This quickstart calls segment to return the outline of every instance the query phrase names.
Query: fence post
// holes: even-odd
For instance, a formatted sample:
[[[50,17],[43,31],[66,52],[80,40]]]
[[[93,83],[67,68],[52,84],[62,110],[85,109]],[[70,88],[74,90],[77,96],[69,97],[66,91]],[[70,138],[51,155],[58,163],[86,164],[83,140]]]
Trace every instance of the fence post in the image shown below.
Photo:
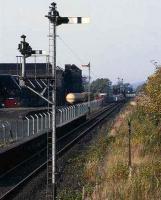
[[[4,135],[3,142],[4,140],[4,145],[6,145],[5,130],[5,126],[6,125],[2,124],[3,132],[3,137]]]
[[[30,125],[29,122],[30,124],[29,119],[28,117],[24,117],[27,119],[27,136],[29,137],[30,136],[30,132],[29,127],[30,129]]]
[[[63,118],[62,122],[63,124],[66,119],[65,116],[65,111],[66,113],[65,108],[63,108],[62,111],[62,120]]]
[[[50,118],[50,127],[52,127],[52,111],[50,111],[50,115],[51,113]]]
[[[40,123],[41,127],[41,131],[43,131],[43,115],[41,114],[39,114],[41,118],[41,125]]]
[[[78,109],[77,118],[79,116],[81,112],[80,111],[80,104],[78,104]]]
[[[47,122],[46,115],[44,112],[43,114],[45,117],[45,131],[47,127],[47,123],[46,120]]]
[[[58,120],[56,125],[58,125],[62,124],[62,110],[60,109],[58,109],[58,112],[61,114],[57,116],[59,116],[59,120]]]
[[[6,139],[7,141],[7,137],[8,137],[8,142],[10,142],[10,137],[13,139],[11,128],[10,123],[8,121],[4,121],[5,125],[6,123],[5,129],[5,133]],[[8,136],[7,135],[6,133],[7,133],[6,129],[7,130],[6,128],[8,127]]]
[[[82,194],[82,200],[85,200],[85,189],[83,185]]]
[[[24,120],[22,120],[22,135],[23,137],[21,138],[24,138]]]
[[[39,118],[37,114],[35,114],[35,115],[37,119],[36,123],[37,121],[37,133],[39,133]]]
[[[68,110],[69,109],[65,108],[65,122],[68,121]]]
[[[32,128],[32,132],[34,136],[35,123],[34,125],[35,121],[35,120],[33,116],[32,115],[30,116],[32,119],[33,125]]]
[[[16,142],[18,139],[18,120],[15,121],[16,127]]]
[[[68,107],[68,121],[72,120],[71,119],[71,107],[72,106]]]
[[[48,116],[48,129],[50,129],[50,114],[51,113],[47,112]]]
[[[67,107],[68,119],[69,122],[71,118],[71,107]]]
[[[71,106],[71,119],[75,118],[74,117],[74,108],[75,107]]]
[[[132,121],[129,117],[128,122],[128,141],[129,139],[128,143],[129,155],[128,154],[129,159],[128,163],[129,171],[129,177],[131,177],[132,171],[132,160],[131,156],[132,158],[131,153],[132,155],[131,146],[131,121]]]

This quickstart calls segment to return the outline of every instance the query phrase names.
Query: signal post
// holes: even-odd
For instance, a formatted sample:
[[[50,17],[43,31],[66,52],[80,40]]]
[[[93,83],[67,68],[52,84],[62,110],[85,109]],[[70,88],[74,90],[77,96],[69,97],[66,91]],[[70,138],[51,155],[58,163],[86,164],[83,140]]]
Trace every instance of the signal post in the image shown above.
[[[90,19],[87,17],[62,17],[60,16],[58,11],[57,10],[56,4],[54,1],[49,8],[49,11],[47,16],[46,16],[49,20],[49,30],[51,30],[51,33],[49,33],[49,57],[52,67],[52,81],[51,79],[52,85],[52,134],[48,139],[48,157],[49,161],[48,166],[48,178],[47,185],[48,183],[47,190],[47,199],[50,199],[55,200],[56,198],[56,36],[57,26],[64,24],[85,24],[89,23]]]

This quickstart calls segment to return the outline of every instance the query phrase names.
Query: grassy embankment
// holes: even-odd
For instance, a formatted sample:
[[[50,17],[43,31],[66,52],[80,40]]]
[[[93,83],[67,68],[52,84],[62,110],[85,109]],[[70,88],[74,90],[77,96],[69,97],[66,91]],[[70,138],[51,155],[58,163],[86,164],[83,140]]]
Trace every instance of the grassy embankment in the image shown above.
[[[85,153],[79,154],[79,156],[72,159],[71,164],[72,168],[69,169],[72,175],[68,176],[75,181],[76,177],[80,177],[71,185],[70,183],[66,190],[62,191],[63,199],[71,200],[82,199],[82,188],[84,185],[84,199],[87,200],[142,200],[157,200],[161,199],[161,70],[159,70],[151,77],[149,79],[140,97],[136,99],[137,105],[135,106],[128,105],[115,120],[110,130],[107,130],[107,126],[105,126],[100,130],[100,134],[98,136],[89,146]],[[128,164],[128,119],[131,118],[132,128],[132,136],[131,140],[132,148],[132,173],[129,169]]]
[[[160,158],[161,148],[160,129],[145,117],[140,115],[136,109],[131,116],[132,120],[132,172],[131,177],[129,176],[128,159],[128,129],[127,122],[129,114],[132,108],[128,107],[116,118],[110,131],[107,130],[106,125],[102,128],[97,138],[91,144],[85,152],[79,154],[79,156],[73,158],[69,161],[71,166],[69,169],[70,173],[66,179],[73,180],[73,184],[69,183],[67,186],[66,190],[62,191],[60,196],[65,200],[82,200],[82,188],[84,185],[85,195],[85,199],[97,200],[114,199],[118,200],[135,199],[143,200],[144,199],[160,199],[161,193],[161,160]]]
[[[119,116],[114,124],[113,128],[110,132],[108,137],[100,136],[96,149],[96,154],[91,152],[91,157],[87,163],[86,163],[84,172],[85,178],[91,188],[91,186],[95,185],[94,190],[90,195],[88,191],[88,186],[86,194],[89,197],[85,199],[96,199],[100,200],[109,199],[123,200],[130,199],[136,199],[140,200],[145,199],[149,200],[154,199],[158,200],[161,199],[161,157],[160,159],[161,151],[161,145],[160,128],[154,124],[148,119],[144,116],[142,116],[138,110],[133,111],[131,115],[132,121],[132,171],[131,175],[128,166],[128,129],[127,122],[128,118],[131,108],[128,108],[124,113]],[[103,147],[105,144],[106,154],[105,156]],[[103,160],[102,157],[101,150],[104,156]]]
[[[86,163],[85,172],[86,181],[91,185],[95,183],[94,193],[90,194],[86,193],[89,199],[102,200],[106,199],[127,200],[125,199],[140,200],[157,200],[161,199],[161,70],[158,70],[154,75],[149,78],[142,92],[142,95],[136,99],[137,106],[133,107],[129,105],[120,116],[119,116],[114,124],[113,128],[110,132],[108,137],[103,137],[102,141],[108,141],[107,149],[107,153],[103,160],[103,165],[99,154],[91,156],[91,159]],[[130,117],[132,125],[132,172],[131,174],[128,165],[128,127],[127,122]],[[98,141],[99,149],[102,149],[102,144]]]

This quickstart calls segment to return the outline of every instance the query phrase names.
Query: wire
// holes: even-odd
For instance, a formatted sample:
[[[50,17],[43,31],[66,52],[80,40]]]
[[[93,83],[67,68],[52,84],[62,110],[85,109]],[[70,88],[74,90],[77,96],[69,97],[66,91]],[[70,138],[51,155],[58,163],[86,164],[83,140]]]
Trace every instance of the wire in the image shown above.
[[[79,55],[71,48],[72,47],[68,45],[62,38],[61,36],[60,38],[60,34],[58,37],[63,43],[67,48],[73,55],[73,57],[74,55],[76,59],[80,61],[78,62],[82,63],[80,64],[85,63],[83,59],[81,59]]]
[[[62,40],[62,42],[66,47],[73,55],[80,63],[81,66],[83,64],[81,63],[86,63],[75,51],[71,48],[72,47],[68,45],[64,40],[65,39],[61,39],[63,38],[59,36],[61,35],[57,36],[60,40],[61,42]],[[98,77],[97,76],[91,69],[91,75],[92,73],[94,77]]]

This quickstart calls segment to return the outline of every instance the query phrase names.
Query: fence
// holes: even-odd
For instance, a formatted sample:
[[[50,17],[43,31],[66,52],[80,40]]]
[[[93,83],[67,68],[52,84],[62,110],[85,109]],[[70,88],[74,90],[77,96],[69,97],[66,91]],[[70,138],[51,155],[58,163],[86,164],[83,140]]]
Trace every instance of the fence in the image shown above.
[[[51,131],[52,117],[52,113],[50,112],[44,112],[37,114],[28,116],[23,119],[10,120],[6,121],[0,121],[0,145],[5,145],[9,143],[24,139],[25,138],[40,134],[46,133]],[[56,127],[60,127],[88,113],[88,103],[81,103],[83,104],[79,104],[62,108],[61,109],[57,109],[56,114]],[[90,106],[91,112],[93,112],[97,110],[101,107],[102,103],[102,100],[93,100],[95,101],[91,101]]]

